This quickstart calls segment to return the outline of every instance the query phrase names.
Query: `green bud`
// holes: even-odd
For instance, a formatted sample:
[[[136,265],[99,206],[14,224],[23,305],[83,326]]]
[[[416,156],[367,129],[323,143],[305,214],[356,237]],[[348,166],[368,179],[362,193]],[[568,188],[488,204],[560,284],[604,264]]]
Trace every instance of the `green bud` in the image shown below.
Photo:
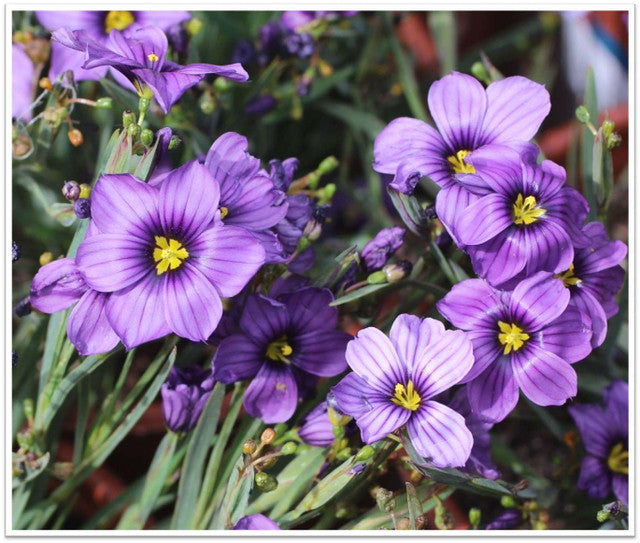
[[[606,138],[607,138],[612,135],[615,129],[615,123],[609,119],[607,119],[603,122],[602,127],[603,133]]]
[[[481,61],[476,61],[471,67],[471,74],[477,79],[485,83],[488,83],[492,80],[484,65]]]
[[[305,237],[301,237],[297,245],[297,251],[301,252],[307,248],[309,247],[310,243],[311,243],[309,239]]]
[[[270,492],[276,489],[278,485],[278,481],[273,475],[263,472],[258,472],[255,476],[255,482],[257,487],[263,492]]]
[[[152,145],[154,136],[153,131],[149,129],[143,129],[141,132],[140,137],[141,141],[145,147],[149,147]]]
[[[171,136],[170,141],[168,147],[169,150],[173,150],[180,146],[181,142],[182,144],[182,139],[178,136],[174,134],[174,135]]]
[[[150,106],[151,100],[153,96],[152,91],[150,95],[147,91],[148,87],[146,87],[142,97],[140,97],[139,102],[139,111],[142,113],[146,113],[146,112]]]
[[[606,140],[607,148],[610,150],[614,148],[619,146],[622,142],[622,137],[617,133],[612,133]]]
[[[201,97],[199,101],[199,105],[200,109],[203,113],[207,115],[211,114],[215,111],[216,107],[216,102],[213,96],[209,92],[205,92]]]
[[[219,92],[224,93],[230,90],[233,86],[232,82],[230,80],[223,77],[218,77],[214,82],[214,88]]]
[[[199,33],[202,28],[203,24],[201,20],[195,17],[190,19],[187,23],[186,28],[188,33],[192,36],[194,36]]]
[[[367,277],[367,283],[370,284],[379,284],[386,283],[387,279],[386,275],[383,271],[379,270],[372,273]]]
[[[273,428],[276,433],[277,436],[283,436],[287,430],[287,425],[283,423],[277,423]]]
[[[108,109],[112,108],[113,103],[112,98],[108,97],[102,97],[97,100],[96,103],[95,107],[99,109]]]
[[[502,507],[507,508],[515,508],[516,506],[516,502],[514,498],[509,495],[505,495],[501,497],[500,504],[501,502]]]
[[[295,453],[297,449],[297,444],[294,442],[287,442],[282,446],[281,451],[280,451],[282,455],[290,455],[295,454]]]
[[[136,139],[140,136],[141,132],[141,127],[137,124],[129,124],[127,127],[127,135],[133,139],[135,140]]]
[[[330,201],[335,193],[336,191],[336,185],[333,183],[328,183],[323,189],[323,193],[322,200],[325,201]]]
[[[332,430],[335,437],[339,439],[345,436],[345,430],[344,426],[333,426]]]
[[[603,523],[610,519],[610,514],[608,511],[604,510],[600,510],[599,512],[598,510],[596,517],[598,522]]]
[[[243,443],[242,448],[242,452],[245,454],[250,455],[252,454],[256,451],[257,447],[255,441],[251,439],[248,439]]]
[[[374,497],[378,506],[381,511],[389,513],[394,510],[396,505],[393,493],[386,489],[381,487],[377,487],[374,492]]]
[[[589,122],[590,120],[590,115],[588,110],[583,104],[576,109],[575,113],[576,117],[581,123],[585,124]]]
[[[470,524],[475,528],[477,529],[481,521],[481,513],[480,509],[474,507],[470,509],[468,515]]]
[[[374,455],[375,451],[373,447],[369,445],[366,445],[360,449],[356,455],[355,460],[358,461],[356,462],[365,461],[369,459]]]
[[[351,451],[349,447],[339,450],[336,454],[336,459],[339,461],[344,461],[350,458],[351,456]]]
[[[319,182],[321,175],[316,171],[312,172],[307,175],[307,184],[309,188],[309,189],[314,190],[316,189]]]
[[[325,175],[331,172],[336,169],[339,165],[339,161],[333,156],[329,156],[322,161],[318,167],[317,170],[321,175]]]
[[[136,116],[134,112],[130,110],[125,110],[122,117],[123,127],[127,127],[132,124],[136,124]]]

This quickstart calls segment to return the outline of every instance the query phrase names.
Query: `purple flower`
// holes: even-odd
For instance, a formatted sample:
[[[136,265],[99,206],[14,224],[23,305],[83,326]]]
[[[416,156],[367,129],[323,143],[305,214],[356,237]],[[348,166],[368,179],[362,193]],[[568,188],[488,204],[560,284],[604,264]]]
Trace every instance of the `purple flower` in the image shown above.
[[[137,24],[142,26],[153,25],[165,30],[190,18],[190,14],[185,11],[36,11],[36,16],[39,22],[48,30],[52,32],[62,28],[70,30],[82,30],[95,40],[105,45],[108,41],[108,36],[111,30],[124,31]],[[86,80],[98,80],[106,75],[108,68],[104,66],[86,70],[82,67],[85,61],[84,51],[77,51],[64,46],[60,43],[52,41],[51,64],[49,76],[53,81],[66,70],[73,70],[75,81]]]
[[[294,414],[301,387],[312,377],[330,377],[340,374],[346,367],[344,351],[350,336],[336,328],[338,321],[338,309],[329,305],[334,298],[330,290],[311,287],[305,287],[292,292],[285,288],[271,298],[258,294],[251,295],[247,300],[240,322],[240,331],[222,340],[212,362],[215,379],[226,384],[246,379],[253,379],[244,396],[244,407],[251,416],[258,417],[268,424],[286,421]]]
[[[232,530],[280,530],[278,524],[262,514],[253,514],[251,515],[245,516],[238,520]]]
[[[161,389],[163,414],[167,425],[172,432],[188,432],[194,428],[210,396],[214,383],[210,370],[201,368],[197,366],[192,366],[181,368],[174,365]]]
[[[390,228],[385,228],[379,231],[374,238],[366,244],[361,252],[361,257],[368,272],[381,268],[385,265],[387,261],[403,243],[406,230],[403,228],[396,226]]]
[[[253,99],[245,106],[244,111],[247,116],[258,116],[263,115],[274,109],[278,103],[276,99],[272,94],[264,93]]]
[[[556,272],[567,270],[573,259],[573,243],[579,246],[588,243],[588,238],[581,233],[580,228],[588,213],[588,204],[577,190],[565,184],[566,174],[565,169],[548,160],[538,166],[521,163],[517,154],[501,151],[502,161],[498,167],[484,173],[480,179],[475,175],[466,175],[465,180],[478,180],[477,187],[484,182],[487,186],[477,200],[464,209],[459,210],[454,225],[454,229],[460,242],[465,245],[477,274],[496,287],[509,281],[513,284],[540,271]],[[494,150],[484,149],[474,154],[473,163],[497,163],[499,156]]]
[[[357,14],[359,11],[285,11],[282,15],[280,21],[281,25],[289,31],[295,32],[316,20],[322,19],[329,20],[336,19],[340,17],[351,17]]]
[[[433,398],[460,381],[473,365],[472,345],[464,332],[446,330],[441,322],[428,318],[423,320],[415,316],[404,314],[395,319],[388,337],[376,328],[365,328],[348,344],[346,354],[347,362],[353,371],[331,389],[340,410],[356,419],[364,442],[369,444],[378,441],[406,424],[409,437],[417,452],[438,467],[463,466],[468,460],[473,444],[472,434],[465,425],[463,416]]]
[[[300,33],[295,32],[285,37],[283,41],[284,48],[289,55],[301,58],[307,58],[311,56],[315,49],[315,42],[312,35],[307,33],[302,32]]]
[[[305,443],[319,447],[325,447],[330,445],[334,442],[335,438],[333,431],[333,426],[328,414],[328,406],[326,401],[316,406],[305,418],[301,426],[298,431],[298,435]]]
[[[99,293],[109,294],[105,307],[106,316],[113,329],[128,349],[171,333],[196,341],[206,341],[218,324],[222,311],[221,297],[232,297],[241,290],[264,262],[264,250],[248,231],[221,223],[218,210],[219,186],[203,165],[192,162],[168,174],[160,187],[149,186],[128,174],[103,175],[97,182],[91,196],[91,223],[98,233],[88,237],[79,245],[76,259],[78,271],[88,286]]]
[[[133,84],[140,96],[148,98],[154,97],[165,114],[187,89],[194,86],[210,73],[237,81],[247,81],[248,75],[240,64],[232,64],[223,66],[200,63],[181,66],[166,59],[168,46],[167,37],[160,28],[153,26],[136,26],[123,33],[117,30],[112,30],[106,42],[97,41],[91,34],[84,30],[70,31],[64,27],[53,32],[52,39],[67,47],[86,53],[83,68],[88,69],[104,66],[112,67],[123,75]]]
[[[592,344],[594,348],[602,344],[607,334],[607,320],[618,312],[618,307],[615,301],[615,296],[620,289],[624,280],[625,271],[619,264],[625,257],[627,253],[627,246],[620,241],[608,241],[606,232],[603,224],[598,222],[592,222],[585,225],[582,230],[583,235],[590,239],[588,245],[584,248],[574,248],[574,258],[572,263],[564,270],[556,275],[569,290],[571,297],[570,305],[577,307],[590,319],[593,331]]]
[[[604,407],[596,404],[587,404],[570,406],[569,411],[579,429],[587,454],[583,460],[578,483],[579,488],[586,491],[591,499],[605,499],[611,489],[617,498],[624,503],[628,504],[628,385],[624,381],[616,380],[603,391]]]
[[[512,292],[499,291],[481,279],[469,279],[455,285],[437,305],[441,314],[457,327],[467,331],[473,345],[475,364],[462,381],[467,383],[468,398],[473,412],[492,422],[502,421],[517,405],[519,389],[533,402],[539,405],[561,405],[577,392],[577,376],[571,365],[587,356],[591,350],[591,332],[580,311],[569,305],[570,294],[561,281],[544,272],[540,272],[518,284]]]
[[[12,90],[11,94],[12,108],[12,118],[18,119],[22,121],[28,121],[32,118],[31,106],[33,95],[34,67],[33,61],[26,53],[22,44],[18,43],[12,43]]]
[[[442,188],[436,199],[436,210],[440,219],[455,238],[454,224],[457,211],[464,208],[477,199],[476,195],[459,183],[458,179],[470,173],[482,173],[481,168],[472,166],[469,161],[474,151],[490,146],[506,146],[522,154],[528,161],[538,156],[538,149],[529,142],[550,110],[549,94],[544,87],[523,77],[509,77],[493,83],[485,90],[476,79],[468,75],[455,72],[433,83],[429,91],[428,105],[438,130],[419,120],[405,117],[392,121],[377,137],[374,146],[374,168],[377,172],[395,175],[391,186],[404,192],[410,191],[419,177],[429,177]]]
[[[522,513],[519,509],[511,508],[506,510],[497,517],[490,523],[486,527],[487,530],[507,530],[514,529],[521,525],[523,521]]]

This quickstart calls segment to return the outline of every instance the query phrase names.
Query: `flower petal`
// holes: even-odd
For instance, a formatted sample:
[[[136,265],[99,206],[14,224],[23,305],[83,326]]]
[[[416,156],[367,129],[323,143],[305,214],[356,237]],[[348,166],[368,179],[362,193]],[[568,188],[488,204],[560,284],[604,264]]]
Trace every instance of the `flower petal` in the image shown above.
[[[81,298],[88,288],[73,258],[63,258],[51,262],[41,267],[33,278],[30,294],[30,304],[39,311],[50,314],[66,309]]]
[[[579,287],[571,290],[571,299],[569,307],[576,307],[583,315],[587,317],[592,330],[591,343],[591,347],[595,348],[601,345],[606,337],[608,327],[607,316],[600,302],[588,291]]]
[[[505,308],[500,298],[500,293],[485,281],[481,279],[468,279],[454,285],[444,298],[437,303],[437,310],[455,326],[464,330],[485,329],[489,327],[493,328],[496,320],[504,312]]]
[[[354,373],[349,373],[336,385],[332,387],[331,391],[337,403],[339,410],[350,416],[357,418],[372,410],[376,406],[383,403],[387,403],[391,397],[387,394],[383,394],[369,385],[366,381]]]
[[[604,403],[610,420],[611,427],[620,435],[627,436],[629,431],[628,416],[629,418],[629,395],[628,384],[624,381],[619,379],[612,382],[609,386],[604,389],[603,394]]]
[[[459,239],[457,231],[457,222],[461,212],[481,197],[468,190],[461,184],[457,182],[453,182],[449,185],[441,189],[436,196],[435,208],[438,217],[449,233],[457,245],[463,249],[464,245]]]
[[[549,273],[539,272],[518,284],[511,294],[509,312],[513,321],[524,327],[527,333],[536,332],[559,317],[564,311],[569,303],[570,295],[561,280],[553,278]]]
[[[67,331],[69,339],[74,345],[80,354],[84,356],[106,353],[115,347],[120,341],[107,319],[105,309],[108,296],[90,289],[84,295],[72,311],[69,317]]]
[[[584,447],[588,454],[604,460],[606,459],[610,451],[612,433],[610,429],[610,423],[609,416],[600,405],[594,404],[577,404],[568,407],[569,413],[574,420],[579,431]]]
[[[361,431],[362,442],[369,444],[374,443],[383,439],[389,434],[407,423],[411,416],[411,411],[395,405],[389,401],[377,405],[371,410],[355,419]]]
[[[504,419],[515,407],[518,401],[519,390],[513,374],[510,357],[501,356],[480,375],[467,384],[468,399],[474,413],[491,422],[498,422]]]
[[[514,228],[509,228],[500,235],[481,245],[468,247],[468,251],[474,270],[477,274],[487,280],[491,285],[498,286],[511,279],[524,269],[527,261],[527,256],[523,246],[522,230]]]
[[[583,459],[581,467],[579,479],[577,484],[578,488],[585,490],[591,499],[603,499],[607,497],[610,491],[611,483],[611,476],[605,461],[592,456],[588,456]]]
[[[240,321],[241,328],[259,344],[264,344],[266,350],[267,344],[285,333],[289,324],[289,315],[285,305],[275,300],[259,294],[254,294],[249,296],[245,305]]]
[[[280,365],[264,363],[253,379],[245,392],[243,404],[245,409],[250,416],[261,418],[266,424],[285,422],[291,418],[295,411],[298,399],[298,388],[292,373],[288,367]]]
[[[482,197],[460,211],[456,224],[456,233],[462,243],[466,245],[477,245],[485,242],[493,238],[511,225],[513,221],[511,214],[511,206],[508,200],[503,194],[492,193]]]
[[[334,299],[332,292],[328,289],[322,289],[315,287],[305,287],[295,291],[280,295],[278,299],[286,305],[291,319],[291,327],[299,333],[304,333],[325,329],[334,329],[338,323],[338,309],[329,305]]]
[[[618,500],[622,501],[627,506],[629,502],[628,495],[628,476],[622,474],[614,473],[612,477],[612,487],[614,494]]]
[[[215,380],[223,383],[228,384],[250,378],[256,375],[265,361],[265,352],[263,348],[255,343],[247,336],[241,333],[237,333],[224,338],[221,342],[212,360],[213,376]]]
[[[439,321],[430,318],[422,319],[414,315],[406,314],[402,314],[397,317],[393,323],[389,334],[389,338],[393,344],[401,360],[408,369],[410,371],[419,360],[421,360],[423,351],[428,344],[436,341],[444,334],[445,330],[444,325]]]
[[[498,359],[502,355],[503,347],[499,343],[497,339],[498,330],[496,325],[496,330],[487,330],[469,331],[467,334],[473,346],[474,364],[470,370],[460,381],[460,383],[465,383],[474,379],[484,371],[487,367]]]
[[[466,426],[464,417],[452,409],[434,401],[428,401],[423,404],[420,409],[413,413],[407,424],[408,434],[415,449],[422,456],[429,459],[435,466],[443,468],[448,467],[459,467],[464,466],[470,455],[473,444],[473,436]]]
[[[574,363],[585,358],[592,351],[591,342],[592,333],[581,312],[576,307],[569,305],[562,315],[541,330],[535,338],[541,347],[555,354],[562,359],[570,363]]]
[[[347,369],[347,363],[345,357],[346,344],[353,338],[349,335],[339,330],[315,330],[295,337],[291,363],[308,373],[322,377],[331,377],[339,374]]]

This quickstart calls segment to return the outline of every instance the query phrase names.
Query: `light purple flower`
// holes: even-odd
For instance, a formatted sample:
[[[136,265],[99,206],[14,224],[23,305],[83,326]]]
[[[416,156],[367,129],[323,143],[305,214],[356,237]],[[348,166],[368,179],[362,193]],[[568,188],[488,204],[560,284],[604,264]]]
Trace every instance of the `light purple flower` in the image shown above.
[[[287,421],[295,411],[301,389],[310,378],[335,376],[346,369],[344,350],[351,336],[337,329],[338,319],[337,309],[328,305],[334,300],[331,291],[314,287],[305,287],[295,291],[283,292],[271,298],[258,294],[251,295],[247,300],[240,322],[240,331],[222,340],[212,360],[214,378],[226,384],[246,379],[253,379],[245,392],[243,404],[247,412],[269,424]]]
[[[512,292],[499,291],[481,279],[469,279],[455,285],[436,306],[441,314],[457,327],[467,331],[473,345],[475,360],[474,368],[461,380],[467,383],[468,398],[473,411],[489,421],[496,422],[503,420],[516,406],[520,389],[528,399],[539,405],[561,405],[577,393],[577,376],[571,365],[587,356],[591,350],[591,332],[580,311],[569,305],[570,294],[561,281],[544,272],[540,272],[518,284]]]
[[[429,177],[442,188],[436,199],[436,210],[440,219],[456,240],[454,225],[456,213],[477,199],[476,195],[457,181],[469,173],[481,173],[480,167],[474,167],[468,161],[475,151],[490,146],[506,146],[518,152],[528,161],[534,160],[538,153],[537,147],[529,142],[550,110],[549,94],[543,86],[520,76],[510,77],[491,83],[486,90],[476,79],[468,75],[455,72],[433,83],[428,93],[428,105],[437,130],[420,120],[404,117],[393,120],[377,137],[374,146],[374,170],[395,176],[390,186],[404,192],[410,192],[419,177]]]
[[[163,414],[167,425],[172,432],[187,432],[193,429],[198,421],[213,389],[214,383],[210,369],[206,369],[196,366],[180,368],[174,365],[161,389]]]
[[[187,89],[194,86],[210,73],[237,81],[247,81],[249,76],[240,64],[232,64],[223,66],[200,63],[181,66],[166,59],[168,46],[167,37],[160,28],[153,26],[133,26],[124,33],[117,30],[112,30],[106,43],[102,43],[84,30],[69,31],[64,27],[53,32],[52,39],[67,47],[86,53],[83,68],[88,69],[105,66],[114,68],[130,81],[142,97],[155,98],[165,115]]]
[[[578,487],[586,491],[592,499],[605,499],[611,490],[622,503],[628,504],[628,461],[629,455],[628,430],[628,384],[618,379],[603,391],[604,407],[596,404],[587,404],[570,406],[569,411],[579,429],[587,454],[583,460],[578,483]]]
[[[190,14],[186,11],[99,11],[36,11],[36,19],[48,30],[52,32],[64,27],[69,30],[83,30],[91,37],[101,43],[106,44],[111,30],[125,31],[136,24],[143,26],[152,25],[166,31],[172,26],[190,18]],[[73,50],[53,40],[51,55],[51,66],[49,74],[50,79],[54,80],[66,70],[73,70],[75,81],[86,80],[97,80],[106,75],[109,67],[103,66],[86,70],[82,67],[85,61],[84,51]]]
[[[313,21],[321,19],[331,20],[343,17],[351,17],[357,14],[359,11],[285,11],[282,15],[280,21],[281,25],[287,30],[295,32],[299,29],[308,25]]]
[[[30,107],[33,100],[34,66],[33,62],[24,50],[24,46],[19,43],[12,43],[12,72],[11,70],[12,90],[11,98],[12,104],[12,118],[18,119],[25,122],[30,120],[32,116],[31,108]]]
[[[238,520],[232,530],[280,530],[278,524],[264,515],[260,514],[254,514],[245,516]]]
[[[332,390],[339,409],[354,418],[361,431],[362,440],[369,444],[380,440],[405,425],[412,443],[418,453],[439,467],[464,466],[468,459],[473,445],[473,436],[466,426],[463,416],[433,398],[457,383],[467,374],[473,365],[472,345],[464,332],[446,330],[441,322],[428,318],[423,320],[415,316],[402,314],[394,321],[388,338],[377,328],[364,328],[347,346],[346,359],[353,372],[344,377]]]
[[[473,174],[465,177],[465,184],[473,182],[480,197],[467,207],[458,211],[454,226],[458,238],[469,254],[476,273],[494,286],[513,284],[540,271],[556,272],[567,270],[573,259],[573,245],[583,246],[589,241],[580,229],[588,213],[588,204],[577,190],[565,184],[566,172],[563,168],[550,161],[544,161],[539,166],[521,163],[517,154],[502,151],[498,154],[492,149],[484,149],[474,154],[473,163],[498,164],[482,174],[481,178]]]
[[[574,260],[565,270],[557,274],[571,294],[570,304],[576,307],[589,317],[593,329],[592,347],[596,347],[602,344],[607,334],[607,320],[618,312],[618,307],[615,301],[615,296],[622,286],[626,272],[619,264],[625,257],[627,253],[627,246],[620,241],[609,241],[603,224],[598,222],[592,222],[585,225],[582,230],[583,235],[590,239],[588,245],[583,248],[574,248]]]
[[[99,293],[109,294],[104,310],[109,323],[128,349],[171,333],[196,341],[205,341],[217,326],[222,312],[221,297],[232,297],[243,288],[264,262],[264,250],[248,231],[221,223],[218,210],[219,187],[205,167],[197,163],[190,163],[170,173],[159,188],[150,186],[128,174],[104,174],[97,182],[91,196],[92,224],[98,233],[87,238],[79,245],[76,260],[78,270],[88,286]]]
[[[360,255],[367,271],[370,272],[383,267],[387,261],[402,245],[404,241],[405,229],[397,226],[390,228],[385,228],[379,231],[374,238],[367,243],[362,250]]]

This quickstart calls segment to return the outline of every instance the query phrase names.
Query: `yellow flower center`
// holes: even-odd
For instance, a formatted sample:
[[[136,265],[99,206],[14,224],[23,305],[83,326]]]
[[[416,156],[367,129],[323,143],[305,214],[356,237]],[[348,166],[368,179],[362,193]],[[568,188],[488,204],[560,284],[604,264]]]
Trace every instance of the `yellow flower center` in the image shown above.
[[[528,196],[525,198],[519,193],[513,206],[513,220],[515,225],[529,225],[537,221],[538,218],[546,214],[546,210],[537,206],[537,202],[535,196]]]
[[[156,62],[160,59],[159,58],[155,53],[151,53],[147,55],[150,62]]]
[[[218,209],[220,209],[220,218],[223,219],[227,216],[229,211],[227,207],[222,206]]]
[[[609,469],[613,472],[628,475],[629,472],[628,465],[629,452],[625,450],[622,443],[617,443],[612,449],[607,461]]]
[[[174,270],[180,267],[185,259],[189,257],[188,251],[184,248],[180,242],[174,239],[159,236],[155,236],[156,246],[153,252],[153,258],[156,263],[157,274],[160,275],[168,271],[169,269]]]
[[[567,288],[580,284],[582,280],[574,275],[574,266],[572,263],[565,272],[556,274],[555,273],[554,278],[561,279]]]
[[[530,337],[530,336],[519,327],[513,323],[509,324],[502,321],[498,321],[498,325],[501,333],[498,334],[498,338],[501,344],[504,345],[504,355],[509,354],[512,350],[515,351],[519,350]]]
[[[288,357],[292,354],[293,350],[291,346],[288,344],[288,340],[286,336],[282,336],[268,345],[266,351],[266,357],[270,360],[276,362],[290,363]]]
[[[396,384],[395,389],[395,394],[390,400],[395,404],[408,410],[415,411],[420,407],[421,399],[414,387],[414,383],[410,380],[406,386],[400,383]]]
[[[133,15],[130,11],[109,11],[106,16],[104,21],[105,31],[107,35],[114,29],[121,31],[127,28],[136,21]]]
[[[462,173],[467,174],[472,173],[476,173],[475,168],[470,164],[464,161],[464,158],[471,153],[471,151],[465,150],[460,150],[454,155],[447,157],[447,159],[451,166],[452,172],[458,174]]]

